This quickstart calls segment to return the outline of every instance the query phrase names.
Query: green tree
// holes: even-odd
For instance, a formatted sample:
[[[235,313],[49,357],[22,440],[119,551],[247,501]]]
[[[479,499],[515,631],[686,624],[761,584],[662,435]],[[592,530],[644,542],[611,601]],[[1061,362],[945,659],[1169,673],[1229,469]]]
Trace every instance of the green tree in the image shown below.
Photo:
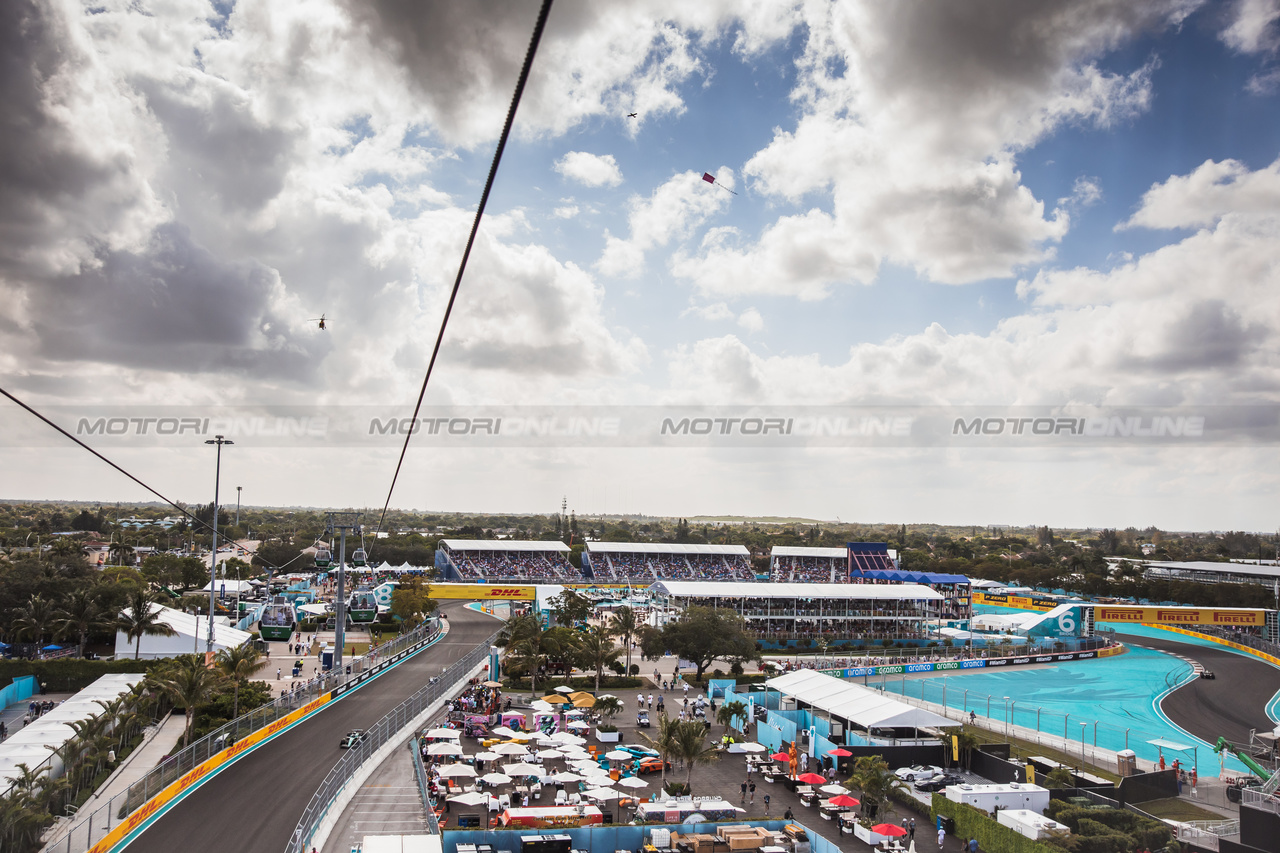
[[[884,820],[881,816],[885,804],[889,802],[891,791],[896,790],[907,790],[906,783],[893,774],[883,756],[869,755],[857,758],[854,763],[854,769],[849,781],[861,790],[862,812],[870,820]]]
[[[221,649],[215,657],[215,663],[219,671],[233,683],[233,703],[231,719],[238,717],[238,701],[241,686],[270,663],[256,647],[246,643],[238,647]]]
[[[665,647],[682,658],[693,662],[696,667],[695,680],[701,681],[705,671],[712,662],[719,659],[738,664],[758,658],[755,640],[747,634],[745,622],[741,616],[731,611],[691,605],[680,620],[670,623],[662,629],[662,637]]]
[[[741,728],[737,724],[738,717],[742,719],[745,725],[747,709],[746,704],[737,700],[723,704],[716,710],[716,720],[724,726],[724,732],[727,736],[730,727],[741,733]]]
[[[143,636],[174,636],[177,632],[162,620],[161,611],[152,607],[157,603],[153,594],[149,589],[138,588],[129,596],[127,608],[116,617],[115,624],[116,629],[125,633],[127,639],[135,642],[135,660],[140,658],[140,641]]]
[[[582,670],[595,670],[595,692],[600,690],[600,680],[604,668],[622,655],[622,651],[615,646],[612,633],[606,626],[596,625],[575,636],[577,649],[575,656]]]
[[[588,618],[594,609],[593,603],[583,595],[571,589],[566,589],[550,601],[550,611],[554,620],[563,625],[572,626],[584,621]]]
[[[148,674],[148,678],[156,689],[171,700],[175,706],[184,708],[186,717],[183,744],[189,744],[192,726],[197,707],[211,699],[219,686],[220,674],[206,666],[203,655],[193,654],[178,655],[166,665]]]
[[[51,632],[58,613],[53,603],[39,594],[35,594],[22,606],[13,611],[13,619],[11,626],[17,638],[29,637],[37,644],[42,643],[45,636]]]
[[[630,606],[623,606],[615,610],[609,622],[610,633],[621,641],[626,657],[626,667],[625,672],[629,675],[631,671],[631,649],[633,641],[642,623],[638,619],[635,611]]]
[[[88,636],[93,632],[106,629],[112,622],[96,597],[89,589],[75,589],[70,592],[57,610],[53,625],[60,637],[75,637],[77,641],[77,655],[83,658]]]
[[[665,787],[665,773],[669,762],[675,754],[676,744],[676,733],[678,721],[669,717],[663,712],[657,717],[657,727],[652,734],[640,732],[640,737],[651,747],[658,752],[662,763],[661,771],[660,788]]]
[[[538,671],[546,662],[549,655],[561,653],[562,644],[557,634],[544,628],[536,615],[531,612],[509,618],[494,643],[498,646],[508,649],[508,654],[527,665],[530,673],[532,695],[537,696],[536,684]]]
[[[108,550],[110,555],[115,558],[116,564],[118,566],[126,565],[126,560],[131,564],[134,553],[134,548],[121,541],[111,543]]]
[[[437,610],[438,603],[429,597],[429,585],[419,576],[411,576],[402,579],[392,594],[391,613],[402,620],[405,627],[412,629]]]
[[[687,720],[677,722],[673,735],[673,756],[685,763],[686,773],[686,793],[692,793],[691,780],[694,769],[697,765],[709,764],[719,760],[720,754],[714,745],[707,742],[707,728],[701,721]]]

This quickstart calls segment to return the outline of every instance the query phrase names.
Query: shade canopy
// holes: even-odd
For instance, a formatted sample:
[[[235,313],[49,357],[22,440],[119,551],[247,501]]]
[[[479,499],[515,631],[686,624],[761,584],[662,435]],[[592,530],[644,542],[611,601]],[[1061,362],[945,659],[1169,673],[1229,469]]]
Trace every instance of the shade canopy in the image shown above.
[[[766,685],[805,704],[869,730],[873,728],[915,728],[956,726],[955,722],[935,713],[890,697],[879,691],[810,670],[797,670],[790,673],[768,679]]]
[[[494,772],[490,772],[479,778],[487,785],[504,785],[512,782],[512,777],[502,773]]]
[[[446,741],[432,744],[428,747],[428,755],[435,756],[462,756],[464,752],[461,746],[450,741]]]
[[[446,798],[451,802],[458,803],[465,806],[474,806],[488,803],[490,795],[477,792],[469,792]]]
[[[461,732],[455,729],[441,728],[436,728],[428,731],[424,736],[429,739],[438,739],[443,738],[457,740],[461,739]]]
[[[475,777],[477,774],[474,768],[468,765],[456,763],[438,769],[439,775],[443,777]]]

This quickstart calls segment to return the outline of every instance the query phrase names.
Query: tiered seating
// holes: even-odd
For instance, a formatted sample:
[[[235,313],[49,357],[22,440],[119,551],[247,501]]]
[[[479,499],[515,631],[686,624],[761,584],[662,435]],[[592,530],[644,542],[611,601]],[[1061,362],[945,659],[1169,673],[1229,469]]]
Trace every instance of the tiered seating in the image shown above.
[[[834,572],[835,581],[847,580],[844,562],[822,557],[801,556],[784,558],[775,572],[775,580],[782,582],[815,583],[832,583],[833,570],[837,565],[839,570]]]
[[[648,583],[653,581],[655,577],[654,571],[650,566],[644,555],[632,553],[611,553],[603,554],[607,576],[617,580],[628,580]],[[592,566],[598,567],[598,561]]]
[[[463,551],[452,555],[461,575],[465,578],[483,579],[489,581],[538,580],[578,580],[579,572],[558,552],[467,552]]]
[[[660,577],[668,579],[699,580],[733,580],[754,581],[754,576],[746,560],[737,558],[731,563],[724,557],[717,555],[695,554],[691,555],[664,555],[661,561],[654,564]]]

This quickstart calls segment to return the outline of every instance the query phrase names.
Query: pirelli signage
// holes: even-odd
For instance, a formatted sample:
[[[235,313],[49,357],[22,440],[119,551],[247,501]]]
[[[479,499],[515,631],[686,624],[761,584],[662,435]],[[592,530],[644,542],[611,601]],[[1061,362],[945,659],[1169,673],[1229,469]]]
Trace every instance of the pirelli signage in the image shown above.
[[[1140,623],[1174,625],[1206,625],[1251,627],[1265,625],[1265,611],[1259,609],[1135,606],[1131,605],[1094,605],[1094,622]]]

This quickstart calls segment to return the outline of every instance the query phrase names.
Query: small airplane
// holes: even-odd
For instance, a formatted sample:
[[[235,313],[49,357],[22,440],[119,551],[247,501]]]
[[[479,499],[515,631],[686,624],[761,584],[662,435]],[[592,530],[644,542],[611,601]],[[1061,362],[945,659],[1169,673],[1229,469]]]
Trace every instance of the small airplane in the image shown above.
[[[637,117],[637,113],[633,112],[627,115],[628,118],[633,118]]]
[[[326,330],[326,324],[327,320],[324,314],[319,318],[310,318],[307,322],[317,322],[319,330]]]

